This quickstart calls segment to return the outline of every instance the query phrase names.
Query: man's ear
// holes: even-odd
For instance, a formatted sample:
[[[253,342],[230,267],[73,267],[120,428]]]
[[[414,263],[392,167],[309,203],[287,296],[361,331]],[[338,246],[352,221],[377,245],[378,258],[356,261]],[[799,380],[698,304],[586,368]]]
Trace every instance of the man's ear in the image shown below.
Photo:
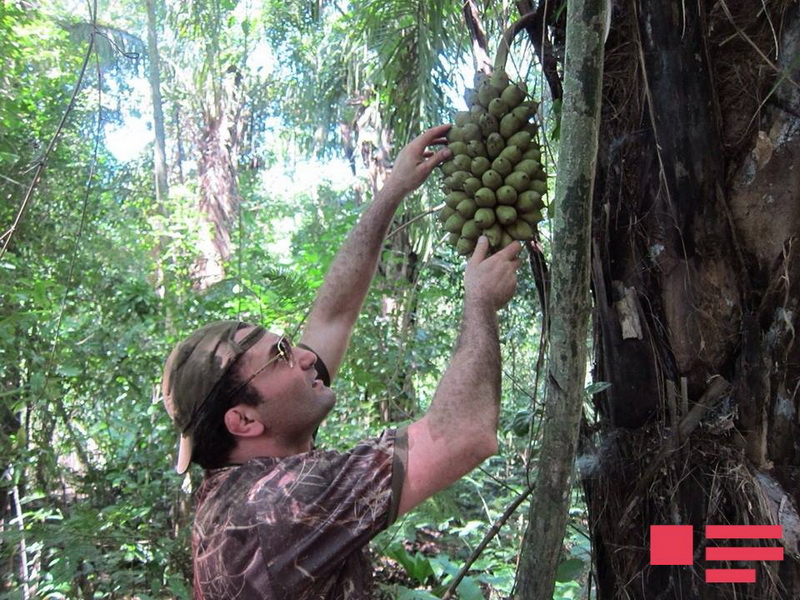
[[[264,424],[258,419],[258,415],[253,408],[246,405],[240,404],[229,409],[224,416],[224,421],[227,429],[232,435],[240,437],[256,437],[262,434],[265,428]]]

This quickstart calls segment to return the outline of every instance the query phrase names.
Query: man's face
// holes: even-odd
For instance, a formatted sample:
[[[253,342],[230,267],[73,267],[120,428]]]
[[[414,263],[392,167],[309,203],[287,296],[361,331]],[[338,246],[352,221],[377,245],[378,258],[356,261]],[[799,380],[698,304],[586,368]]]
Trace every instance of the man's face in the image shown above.
[[[242,379],[252,378],[248,386],[257,392],[262,402],[257,408],[268,433],[273,436],[293,443],[309,438],[335,404],[335,395],[319,378],[315,367],[316,357],[311,351],[292,346],[288,340],[269,331],[239,359],[238,369]],[[250,329],[244,329],[237,333],[237,338],[246,336]]]

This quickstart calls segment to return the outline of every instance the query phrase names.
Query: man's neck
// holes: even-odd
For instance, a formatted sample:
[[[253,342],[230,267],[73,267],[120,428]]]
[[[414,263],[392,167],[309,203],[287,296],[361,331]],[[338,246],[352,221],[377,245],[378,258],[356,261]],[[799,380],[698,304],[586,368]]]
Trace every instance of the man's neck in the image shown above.
[[[277,440],[271,438],[243,439],[239,438],[237,445],[230,453],[228,463],[241,464],[253,458],[271,457],[278,458],[282,458],[308,452],[312,449],[313,444],[310,438],[300,441],[289,442]]]

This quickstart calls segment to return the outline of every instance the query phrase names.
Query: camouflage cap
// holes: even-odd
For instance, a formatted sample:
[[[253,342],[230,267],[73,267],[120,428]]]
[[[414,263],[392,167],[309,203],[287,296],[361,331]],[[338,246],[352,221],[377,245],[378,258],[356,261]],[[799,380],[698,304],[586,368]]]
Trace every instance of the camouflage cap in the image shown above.
[[[162,393],[166,409],[180,433],[180,440],[176,470],[181,474],[187,470],[191,461],[193,444],[192,433],[202,408],[217,395],[219,383],[235,362],[267,332],[264,328],[239,321],[218,321],[198,329],[174,348],[166,361],[162,381]],[[240,342],[235,340],[235,332],[247,327],[254,327]]]

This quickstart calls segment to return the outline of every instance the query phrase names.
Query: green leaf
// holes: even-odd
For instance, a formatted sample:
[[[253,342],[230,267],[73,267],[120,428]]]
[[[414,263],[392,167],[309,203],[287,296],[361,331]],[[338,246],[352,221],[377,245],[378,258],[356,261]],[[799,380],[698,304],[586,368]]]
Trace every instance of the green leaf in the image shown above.
[[[612,386],[611,382],[597,381],[599,382],[594,382],[585,387],[585,392],[589,395],[594,395],[603,391],[604,391]]]
[[[435,573],[430,559],[423,554],[419,552],[412,555],[401,544],[396,544],[386,549],[385,553],[388,557],[392,558],[402,565],[408,574],[408,575],[421,584],[423,584]]]
[[[580,577],[584,569],[584,562],[577,558],[571,558],[562,562],[558,567],[556,574],[556,581],[563,582],[575,581]]]
[[[437,596],[434,595],[429,592],[422,590],[414,590],[399,585],[397,589],[398,594],[397,596],[398,600],[438,600]]]
[[[76,377],[82,374],[83,368],[77,365],[61,364],[56,367],[56,373],[63,377]]]
[[[484,600],[484,595],[478,583],[474,578],[467,576],[466,575],[457,587],[460,600]]]

